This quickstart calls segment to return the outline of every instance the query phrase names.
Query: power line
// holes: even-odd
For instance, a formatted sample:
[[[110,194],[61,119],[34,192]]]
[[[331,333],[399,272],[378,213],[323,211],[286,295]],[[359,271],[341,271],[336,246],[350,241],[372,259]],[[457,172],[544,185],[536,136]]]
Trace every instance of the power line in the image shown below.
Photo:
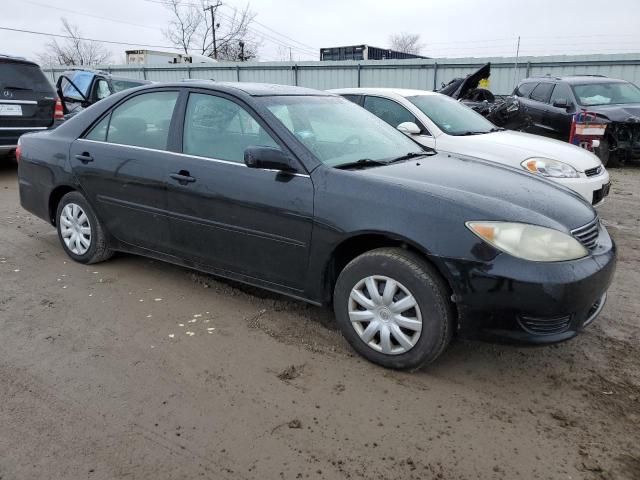
[[[162,45],[153,45],[134,42],[125,42],[106,40],[96,39],[85,37],[75,37],[68,35],[58,34],[13,28],[0,26],[0,30],[10,31],[45,36],[70,39],[77,39],[87,41],[110,44],[129,46],[137,46],[153,48],[165,48],[167,49],[176,50],[176,48],[172,46]]]
[[[320,50],[318,48],[305,43],[301,42],[281,33],[262,23],[254,19],[253,22],[280,36],[296,43],[304,47],[306,47],[314,51]],[[234,8],[223,4],[224,7],[234,10]]]
[[[140,24],[126,21],[83,12],[51,5],[44,4],[30,0],[20,0],[23,2],[31,4],[39,7],[46,8],[75,14],[83,16],[95,18],[110,21],[116,23],[124,24],[133,26],[155,30],[157,31],[159,27],[154,27],[147,25]]]
[[[247,30],[277,45],[296,50],[301,53],[310,56],[317,56],[317,51],[313,47],[309,48],[305,48],[290,44],[254,27],[248,27]],[[144,0],[144,1],[165,6],[170,6],[167,0]],[[197,8],[201,8],[201,6],[190,2],[181,2],[181,5]],[[233,17],[221,12],[216,13],[230,22]],[[254,23],[259,24],[254,19]]]

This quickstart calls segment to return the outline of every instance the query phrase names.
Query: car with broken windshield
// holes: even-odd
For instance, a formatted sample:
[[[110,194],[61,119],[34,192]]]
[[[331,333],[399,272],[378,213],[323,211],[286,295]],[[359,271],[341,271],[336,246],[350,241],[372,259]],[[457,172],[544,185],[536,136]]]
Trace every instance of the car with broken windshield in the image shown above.
[[[317,305],[333,305],[337,323],[353,348],[371,361],[390,368],[414,368],[437,359],[454,336],[479,336],[542,344],[570,339],[595,319],[602,309],[615,266],[615,245],[590,204],[545,179],[487,161],[441,153],[422,146],[363,109],[339,96],[305,88],[247,83],[185,82],[142,87],[110,96],[50,132],[23,136],[18,151],[21,206],[55,226],[64,252],[75,261],[87,264],[108,260],[116,250],[143,255],[265,288]]]
[[[594,150],[606,166],[617,167],[640,159],[640,89],[635,84],[619,79],[611,78],[600,75],[582,75],[555,77],[547,75],[542,77],[533,77],[522,80],[513,93],[525,107],[531,118],[532,122],[527,131],[566,141],[570,139],[573,119],[575,115],[581,112],[587,112],[594,117],[592,121],[605,123],[606,127],[604,134],[597,142],[597,146]]]

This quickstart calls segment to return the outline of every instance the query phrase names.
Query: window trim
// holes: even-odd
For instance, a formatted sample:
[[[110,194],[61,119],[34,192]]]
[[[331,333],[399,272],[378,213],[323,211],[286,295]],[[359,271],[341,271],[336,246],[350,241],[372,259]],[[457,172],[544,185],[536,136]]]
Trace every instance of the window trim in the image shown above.
[[[246,164],[222,159],[218,159],[210,157],[206,157],[167,150],[162,150],[146,147],[108,142],[83,138],[78,138],[77,141],[87,142],[91,143],[111,145],[122,147],[131,148],[140,150],[181,156],[183,157],[200,159],[218,163],[232,165],[245,168],[249,168]],[[305,173],[289,172],[285,174],[299,177],[310,178],[310,175]],[[270,169],[259,169],[263,171],[280,172],[280,170]]]
[[[433,136],[416,115],[412,112],[405,106],[400,103],[394,99],[376,94],[364,94],[362,100],[361,107],[368,111],[370,114],[376,115],[367,109],[366,109],[365,105],[367,97],[372,97],[387,100],[394,103],[402,108],[412,115],[415,118],[417,126],[419,127],[421,131],[418,135],[428,136],[433,138]],[[389,125],[393,128],[398,128],[391,125]],[[382,118],[378,117],[379,118],[384,121]]]

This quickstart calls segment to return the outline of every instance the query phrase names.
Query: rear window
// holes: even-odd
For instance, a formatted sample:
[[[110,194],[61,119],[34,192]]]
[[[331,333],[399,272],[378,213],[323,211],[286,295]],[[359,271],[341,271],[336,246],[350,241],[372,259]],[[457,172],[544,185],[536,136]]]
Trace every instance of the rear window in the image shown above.
[[[18,63],[0,61],[0,90],[8,89],[23,90],[29,90],[49,93],[53,91],[53,87],[39,67],[37,65]]]

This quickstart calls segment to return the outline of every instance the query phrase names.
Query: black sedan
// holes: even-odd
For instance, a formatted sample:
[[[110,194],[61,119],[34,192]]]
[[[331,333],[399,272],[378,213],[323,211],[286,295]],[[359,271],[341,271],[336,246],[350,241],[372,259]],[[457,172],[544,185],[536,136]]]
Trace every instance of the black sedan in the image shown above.
[[[369,360],[391,368],[413,368],[434,360],[455,336],[476,334],[537,343],[552,343],[573,337],[601,312],[615,266],[615,246],[592,207],[568,190],[525,173],[475,159],[455,157],[426,150],[367,111],[333,94],[295,87],[242,83],[191,82],[141,87],[108,97],[51,132],[24,135],[18,148],[20,192],[23,207],[56,226],[64,251],[77,262],[94,263],[108,259],[115,250],[140,254],[277,291],[318,305],[333,303],[337,321],[350,344]]]

